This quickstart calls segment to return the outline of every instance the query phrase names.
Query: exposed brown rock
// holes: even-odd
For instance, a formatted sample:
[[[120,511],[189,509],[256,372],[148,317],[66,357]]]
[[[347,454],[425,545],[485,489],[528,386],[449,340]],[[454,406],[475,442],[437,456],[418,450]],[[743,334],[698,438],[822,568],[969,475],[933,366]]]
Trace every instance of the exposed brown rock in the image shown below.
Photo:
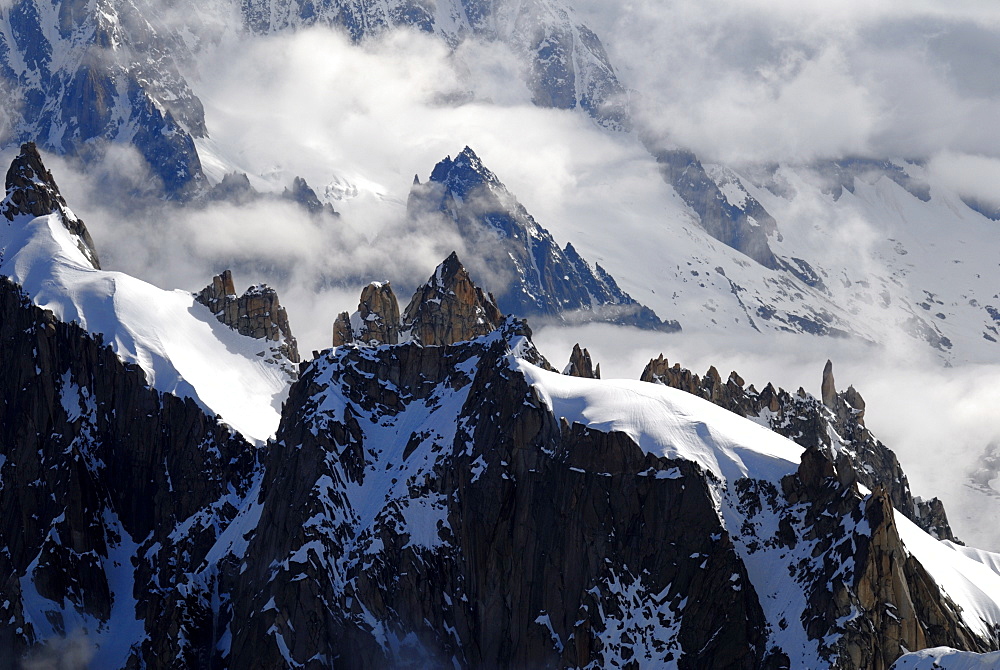
[[[474,285],[468,273],[459,260],[456,253],[452,253],[446,260],[439,265],[426,284],[418,288],[406,309],[403,318],[403,328],[409,330],[412,338],[425,346],[446,345],[479,337],[492,332],[501,322],[503,317],[493,298]]]
[[[20,153],[13,161],[7,173],[5,182],[6,196],[2,204],[0,212],[9,221],[20,215],[37,217],[59,212],[63,224],[76,238],[79,249],[95,269],[100,269],[100,264],[93,241],[83,222],[72,213],[60,192],[50,171],[45,168],[34,142],[22,144]]]
[[[832,409],[835,407],[837,396],[833,371],[832,361],[828,360],[824,368],[821,386],[821,397],[823,404]]]
[[[196,300],[209,308],[219,321],[242,334],[254,338],[278,342],[283,340],[279,350],[291,363],[298,363],[300,359],[296,341],[292,334],[285,309],[281,306],[276,292],[271,288],[263,284],[252,286],[241,296],[236,295],[231,270],[227,270],[214,277],[211,284],[195,295]]]
[[[594,366],[589,352],[586,348],[582,349],[578,343],[573,348],[569,363],[565,369],[564,374],[583,378],[600,379],[600,365]]]
[[[351,326],[350,314],[347,312],[341,312],[334,321],[332,329],[332,347],[338,347],[355,342],[354,334]]]
[[[358,310],[361,323],[360,333],[357,334],[357,339],[368,344],[397,344],[399,340],[400,322],[399,305],[389,282],[372,282],[363,289]]]
[[[933,645],[980,650],[994,643],[976,638],[963,621],[958,608],[908,552],[899,535],[891,499],[886,488],[877,485],[868,497],[861,495],[851,461],[843,453],[834,461],[827,451],[817,448],[805,449],[797,472],[782,479],[782,489],[789,504],[806,506],[801,522],[790,516],[781,522],[790,529],[800,524],[800,538],[815,545],[810,553],[817,561],[808,572],[811,584],[807,586],[808,607],[803,618],[809,638],[820,640],[821,654],[836,661],[833,667],[855,670],[888,670],[901,654]],[[830,561],[830,556],[840,556],[840,561]]]

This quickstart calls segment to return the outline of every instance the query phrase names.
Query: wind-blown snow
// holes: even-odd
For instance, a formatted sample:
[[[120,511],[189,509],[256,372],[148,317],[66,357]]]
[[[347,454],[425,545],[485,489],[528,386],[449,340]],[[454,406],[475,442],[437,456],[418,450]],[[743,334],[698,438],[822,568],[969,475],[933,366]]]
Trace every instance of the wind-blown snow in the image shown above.
[[[0,222],[0,271],[21,285],[35,304],[54,313],[61,321],[75,322],[92,333],[99,333],[123,360],[138,364],[145,372],[149,385],[159,391],[190,398],[251,440],[263,441],[275,432],[280,418],[280,405],[287,392],[288,378],[276,366],[268,365],[261,354],[270,343],[242,336],[218,322],[208,309],[196,302],[191,294],[183,291],[166,291],[123,273],[96,270],[87,263],[70,232],[63,226],[58,213],[36,218],[18,217],[12,223]]]
[[[992,627],[1000,623],[1000,576],[989,566],[957,550],[955,545],[935,540],[898,512],[895,516],[899,534],[908,551],[912,553],[928,571],[933,579],[941,588],[963,611],[963,618],[976,633],[988,637]]]

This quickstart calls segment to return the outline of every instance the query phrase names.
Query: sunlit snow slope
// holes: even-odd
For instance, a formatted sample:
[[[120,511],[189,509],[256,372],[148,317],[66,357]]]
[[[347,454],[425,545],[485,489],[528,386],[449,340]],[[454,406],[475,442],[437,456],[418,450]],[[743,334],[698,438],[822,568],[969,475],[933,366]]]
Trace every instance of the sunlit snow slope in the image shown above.
[[[18,216],[11,223],[0,218],[0,271],[20,284],[36,304],[52,311],[61,321],[75,321],[90,332],[102,335],[123,360],[141,365],[151,386],[160,391],[191,398],[252,440],[264,441],[277,429],[281,403],[287,392],[288,378],[278,367],[267,363],[259,354],[272,344],[240,335],[217,321],[208,309],[197,303],[191,294],[180,290],[166,291],[125,274],[93,269],[56,213],[40,217]]]

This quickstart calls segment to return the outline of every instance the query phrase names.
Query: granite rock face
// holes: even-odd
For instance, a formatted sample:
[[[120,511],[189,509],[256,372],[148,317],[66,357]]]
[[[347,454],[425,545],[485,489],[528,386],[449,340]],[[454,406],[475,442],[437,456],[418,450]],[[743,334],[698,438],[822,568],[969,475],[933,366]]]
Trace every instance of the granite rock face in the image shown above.
[[[195,295],[196,300],[210,309],[218,320],[243,335],[257,339],[278,343],[278,352],[291,363],[298,363],[300,359],[296,341],[292,334],[285,309],[281,306],[276,291],[263,284],[252,286],[240,297],[236,294],[231,271],[227,270],[214,277],[212,283]]]
[[[233,520],[252,486],[258,452],[230,429],[205,415],[192,401],[149,390],[143,370],[121,362],[111,349],[73,324],[58,322],[52,314],[31,305],[8,279],[0,278],[0,499],[0,575],[0,666],[17,668],[19,657],[43,643],[88,631],[92,641],[114,650],[94,658],[105,667],[125,667],[127,662],[156,667],[206,667],[216,652],[205,640],[218,636],[226,622],[214,615],[210,602],[224,571],[208,554],[220,533]],[[116,636],[129,642],[123,647],[111,641]]]
[[[571,353],[570,360],[563,373],[572,376],[595,379],[600,379],[600,364],[594,365],[589,352],[586,348],[581,349],[580,344],[575,344]]]
[[[496,286],[486,286],[496,295],[499,307],[506,313],[533,319],[554,319],[566,322],[600,321],[668,332],[680,330],[677,321],[661,321],[653,311],[637,302],[620,288],[610,274],[598,265],[591,267],[570,244],[561,249],[548,231],[541,227],[472,150],[466,147],[458,156],[441,161],[434,169],[427,183],[414,182],[408,201],[408,215],[413,218],[436,217],[457,229],[472,256],[470,267],[481,267],[483,276],[496,277]]]
[[[865,496],[858,491],[858,473],[844,453],[834,461],[826,451],[813,447],[805,449],[798,472],[782,479],[783,494],[792,505],[805,506],[805,513],[782,522],[787,530],[798,527],[804,531],[798,539],[789,534],[783,542],[810,541],[812,556],[841,556],[842,562],[827,560],[813,566],[806,590],[808,604],[802,620],[811,639],[824,638],[821,647],[834,662],[833,667],[886,670],[905,652],[930,646],[950,646],[982,651],[996,642],[978,640],[961,619],[960,608],[933,583],[920,563],[913,558],[901,542],[890,497],[882,486]]]
[[[426,346],[448,345],[482,336],[492,332],[503,320],[503,316],[492,297],[475,285],[456,253],[452,252],[435,270],[427,282],[416,290],[401,317],[397,300],[389,282],[372,282],[362,290],[358,310],[352,314],[342,311],[334,321],[332,342],[334,347],[350,344],[373,346],[397,343],[404,340],[416,342]]]
[[[68,207],[50,171],[46,169],[34,143],[29,142],[22,145],[20,153],[13,161],[6,175],[5,182],[6,197],[0,205],[0,214],[10,222],[17,217],[33,218],[57,213],[64,226],[74,237],[81,252],[95,269],[101,269],[94,243],[83,221],[76,217]]]
[[[397,344],[399,340],[400,322],[400,312],[397,299],[389,283],[378,283],[372,282],[362,292],[360,300],[358,313],[361,324],[360,333],[357,339],[370,344]]]
[[[418,288],[403,314],[403,327],[413,340],[427,346],[444,345],[476,338],[490,333],[502,322],[503,316],[491,295],[486,294],[472,282],[468,272],[460,262],[456,253],[452,252],[437,268],[426,284]]]
[[[893,452],[871,434],[864,424],[865,402],[852,386],[843,392],[836,392],[832,363],[828,361],[822,375],[822,399],[817,399],[801,389],[791,394],[769,383],[758,392],[753,385],[746,386],[744,381],[735,371],[724,381],[713,365],[703,378],[670,362],[662,356],[648,363],[641,376],[642,380],[676,388],[701,397],[739,415],[753,420],[807,448],[816,448],[845,456],[850,460],[859,482],[871,490],[884,489],[893,506],[935,538],[959,542],[953,534],[940,500],[922,501],[911,494],[908,479]]]

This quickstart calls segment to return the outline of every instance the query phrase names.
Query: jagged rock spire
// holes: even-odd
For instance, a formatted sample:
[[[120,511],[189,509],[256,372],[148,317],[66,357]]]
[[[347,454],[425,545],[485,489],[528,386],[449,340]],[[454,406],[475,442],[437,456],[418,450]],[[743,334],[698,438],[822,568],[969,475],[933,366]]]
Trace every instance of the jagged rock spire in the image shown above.
[[[836,405],[837,395],[833,373],[833,366],[832,361],[827,360],[823,372],[821,388],[821,397],[824,405],[831,409],[835,409]]]
[[[78,247],[89,263],[96,269],[100,269],[100,264],[93,241],[82,220],[76,217],[68,207],[50,171],[45,168],[36,146],[32,141],[22,145],[20,153],[13,161],[6,175],[5,183],[6,197],[0,205],[0,212],[9,222],[20,216],[37,217],[58,213],[64,225],[76,238]]]
[[[353,314],[341,312],[334,321],[332,331],[332,343],[334,347],[354,343],[366,345],[396,344],[407,337],[426,346],[445,345],[475,338],[490,333],[502,323],[503,317],[492,296],[474,285],[456,253],[452,252],[437,268],[426,284],[416,290],[401,319],[397,300],[389,282],[372,282],[362,290],[358,311]]]
[[[338,314],[334,321],[332,328],[332,347],[338,347],[355,342],[350,314],[345,311]]]
[[[493,288],[503,312],[524,317],[540,317],[574,321],[601,321],[671,332],[681,328],[675,321],[665,322],[622,290],[603,268],[589,264],[571,244],[562,249],[550,233],[540,225],[468,145],[455,157],[448,157],[436,164],[427,183],[412,185],[407,204],[408,215],[414,220],[429,217],[456,227],[477,267],[490,268],[490,276],[505,278]]]
[[[382,344],[395,344],[399,342],[400,316],[398,302],[389,282],[372,282],[363,289],[358,310],[361,321],[361,332],[359,338],[365,342],[376,342]]]
[[[569,362],[563,373],[567,375],[584,378],[600,379],[600,364],[594,367],[590,353],[586,348],[581,349],[579,343],[574,345]]]
[[[436,269],[425,285],[417,289],[404,313],[403,326],[410,334],[413,339],[427,346],[451,344],[488,334],[499,325],[504,318],[491,294],[486,294],[473,283],[467,271],[459,260],[456,252],[452,252]]]
[[[281,305],[275,290],[263,284],[252,286],[241,296],[237,296],[231,271],[226,270],[213,278],[212,283],[195,295],[196,301],[208,307],[219,321],[242,334],[253,338],[279,342],[283,341],[279,350],[291,363],[298,363],[300,359],[296,341],[292,334],[285,309]]]
[[[358,310],[352,315],[346,312],[340,313],[334,321],[332,343],[334,347],[356,342],[373,346],[385,344],[398,344],[401,326],[398,302],[389,282],[371,282],[362,290]]]

